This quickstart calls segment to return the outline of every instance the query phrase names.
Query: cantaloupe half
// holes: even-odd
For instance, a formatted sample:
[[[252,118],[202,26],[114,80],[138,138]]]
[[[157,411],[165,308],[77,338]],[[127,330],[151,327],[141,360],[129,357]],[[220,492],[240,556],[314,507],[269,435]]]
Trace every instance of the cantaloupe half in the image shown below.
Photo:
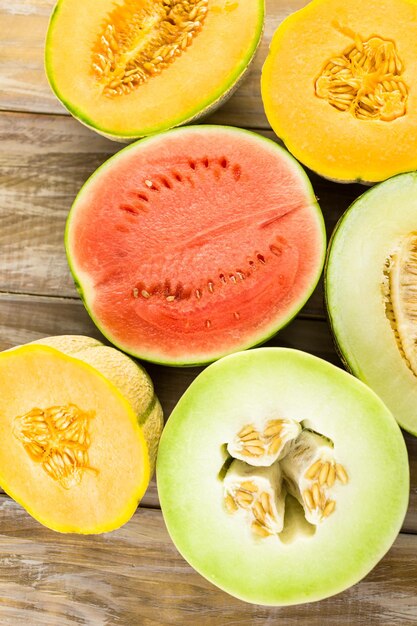
[[[162,429],[162,412],[147,373],[125,355],[90,338],[74,336],[48,338],[0,353],[0,486],[36,519],[51,529],[62,532],[99,533],[118,528],[130,518],[147,488],[154,465],[158,440]]]
[[[358,180],[366,182],[382,181],[395,174],[417,169],[417,152],[415,148],[415,139],[417,135],[417,94],[414,87],[417,82],[417,2],[413,0],[393,0],[389,2],[353,0],[314,0],[301,10],[288,17],[279,27],[274,35],[262,75],[262,96],[267,116],[272,127],[295,157],[311,169],[325,177],[345,182]]]
[[[120,0],[59,0],[52,15],[46,42],[46,72],[52,88],[65,107],[77,118],[88,126],[112,139],[127,140],[151,134],[192,120],[220,104],[241,78],[254,55],[262,34],[264,11],[264,0]]]

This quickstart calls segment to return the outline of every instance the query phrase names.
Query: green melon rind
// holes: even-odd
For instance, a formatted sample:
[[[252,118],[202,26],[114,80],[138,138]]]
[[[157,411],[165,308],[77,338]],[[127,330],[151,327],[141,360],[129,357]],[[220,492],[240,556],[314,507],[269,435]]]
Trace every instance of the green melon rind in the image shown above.
[[[60,3],[65,0],[58,0],[50,17],[45,44],[45,71],[51,89],[69,113],[86,126],[113,141],[127,142],[170,129],[180,125],[189,124],[208,114],[213,112],[225,102],[234,92],[238,88],[253,60],[260,44],[264,28],[265,0],[257,0],[259,7],[259,19],[256,28],[256,33],[253,44],[232,73],[225,86],[212,93],[208,98],[185,115],[179,115],[160,126],[144,128],[114,134],[110,128],[100,127],[79,109],[61,96],[53,75],[50,58],[51,50],[51,41],[54,23],[59,14]]]
[[[370,385],[366,376],[359,366],[341,339],[337,333],[337,323],[332,311],[331,299],[329,295],[331,290],[329,275],[332,262],[332,255],[335,249],[335,243],[346,221],[350,216],[352,211],[357,209],[357,204],[362,202],[365,197],[377,187],[405,177],[414,176],[417,180],[417,172],[402,172],[386,180],[379,183],[374,187],[366,191],[362,194],[351,204],[338,221],[330,239],[325,263],[324,276],[324,290],[325,306],[329,323],[332,333],[334,344],[338,355],[348,371],[368,385]],[[412,435],[417,437],[417,423],[415,427],[404,421],[394,412],[395,418],[401,427]]]
[[[400,530],[408,506],[409,472],[406,448],[399,428],[390,412],[377,395],[363,383],[337,367],[314,356],[294,350],[281,348],[263,348],[228,356],[205,369],[189,387],[174,409],[162,434],[157,463],[158,491],[163,515],[169,533],[178,550],[192,567],[211,582],[232,595],[244,601],[262,605],[281,606],[317,601],[334,595],[357,583],[368,574],[390,548]],[[211,501],[207,481],[202,477],[210,471],[211,456],[221,454],[210,445],[210,437],[221,437],[212,432],[222,427],[214,409],[212,417],[206,405],[207,398],[217,388],[220,396],[231,395],[236,392],[235,384],[245,386],[248,369],[252,368],[252,379],[257,376],[256,361],[262,356],[266,360],[271,355],[270,369],[272,370],[274,354],[280,353],[284,366],[293,367],[295,358],[314,376],[328,377],[328,390],[331,397],[332,379],[336,379],[339,393],[346,388],[352,390],[352,407],[360,404],[369,416],[363,432],[380,436],[378,456],[384,458],[388,453],[388,463],[393,474],[388,480],[387,491],[383,480],[377,499],[389,502],[391,506],[381,509],[377,527],[364,519],[363,524],[368,526],[363,532],[359,521],[358,532],[364,543],[356,546],[346,545],[343,558],[337,562],[336,571],[327,571],[324,564],[332,555],[331,550],[314,553],[311,547],[316,538],[301,539],[298,548],[301,556],[288,579],[279,578],[279,560],[272,544],[258,543],[263,563],[268,562],[271,553],[275,558],[266,572],[257,561],[249,562],[242,555],[250,545],[236,525],[219,512],[221,504]],[[309,571],[316,566],[319,582],[311,578],[308,587],[297,588],[298,577],[306,577],[302,560],[305,551],[312,551],[316,565],[308,564]],[[261,591],[253,588],[259,579],[271,576],[270,585]],[[201,431],[197,442],[201,444],[201,450],[192,450],[195,443],[194,428],[199,430],[199,423]],[[339,529],[339,539],[343,542],[343,530],[351,524],[348,518]],[[374,494],[367,492],[363,507],[367,508]],[[205,500],[210,502],[202,514],[198,509]],[[188,516],[190,507],[197,498],[193,516]],[[201,515],[210,517],[211,531],[205,519],[198,519]],[[202,465],[194,472],[189,461]],[[347,417],[342,430],[348,431],[350,425]],[[205,525],[199,535],[196,529],[201,522]],[[223,523],[228,525],[223,536],[220,529]],[[284,554],[288,547],[283,546],[282,551],[284,561],[289,558]],[[366,483],[366,477],[359,474],[359,482]],[[231,371],[238,382],[234,383],[230,376]],[[376,511],[374,501],[371,506],[375,517]],[[223,412],[222,422],[227,422],[227,416]],[[219,487],[214,492],[221,497]],[[358,524],[358,514],[352,523]],[[355,485],[360,492],[362,485]],[[383,536],[377,537],[382,528]],[[196,482],[194,474],[200,474]],[[244,389],[244,394],[252,392]]]
[[[319,205],[310,181],[305,171],[295,158],[284,148],[272,140],[268,138],[248,130],[222,125],[207,125],[201,126],[195,125],[167,131],[165,133],[144,138],[125,147],[102,164],[86,181],[74,200],[67,219],[65,231],[65,245],[68,263],[77,290],[89,315],[102,334],[113,344],[120,349],[139,359],[152,362],[160,365],[175,366],[191,366],[209,363],[216,359],[226,356],[231,352],[219,353],[218,355],[206,358],[196,358],[191,355],[189,359],[181,361],[175,361],[171,359],[165,359],[157,354],[147,354],[126,349],[121,343],[114,339],[109,331],[101,325],[94,315],[88,304],[88,296],[83,288],[71,258],[71,254],[69,242],[69,231],[72,217],[77,203],[96,176],[112,164],[119,156],[140,144],[164,137],[167,133],[200,131],[201,129],[214,131],[221,130],[241,134],[245,134],[271,145],[285,157],[294,167],[299,177],[304,181],[306,190],[311,196],[310,208],[314,210],[322,236],[322,249],[317,274],[303,300],[297,303],[289,313],[287,317],[277,325],[271,324],[270,328],[262,335],[257,337],[243,345],[239,346],[238,350],[245,350],[252,347],[262,345],[270,339],[280,330],[290,323],[306,303],[315,289],[320,278],[325,260],[326,252],[326,241],[327,237],[324,219]]]

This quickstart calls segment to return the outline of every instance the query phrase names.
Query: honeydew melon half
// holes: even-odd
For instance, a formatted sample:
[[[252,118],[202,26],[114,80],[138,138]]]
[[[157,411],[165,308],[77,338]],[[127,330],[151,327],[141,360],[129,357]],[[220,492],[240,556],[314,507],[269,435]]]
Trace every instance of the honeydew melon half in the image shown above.
[[[220,588],[248,602],[270,605],[287,605],[318,600],[333,595],[355,584],[369,572],[389,549],[399,531],[407,508],[409,484],[407,454],[401,432],[392,415],[375,393],[351,375],[316,357],[294,350],[279,348],[262,348],[225,357],[202,372],[183,395],[170,417],[162,436],[157,461],[158,488],[163,515],[170,535],[181,554],[197,571]]]
[[[90,128],[114,140],[127,141],[167,129],[188,122],[216,108],[231,94],[246,71],[256,51],[263,30],[264,0],[121,0],[59,0],[52,14],[46,40],[45,61],[46,71],[51,87],[64,106],[78,119]]]
[[[397,176],[374,187],[355,201],[341,219],[333,236],[327,263],[325,283],[328,314],[338,347],[349,369],[378,393],[393,413],[400,425],[412,434],[417,435],[417,352],[416,348],[417,324],[417,172]]]

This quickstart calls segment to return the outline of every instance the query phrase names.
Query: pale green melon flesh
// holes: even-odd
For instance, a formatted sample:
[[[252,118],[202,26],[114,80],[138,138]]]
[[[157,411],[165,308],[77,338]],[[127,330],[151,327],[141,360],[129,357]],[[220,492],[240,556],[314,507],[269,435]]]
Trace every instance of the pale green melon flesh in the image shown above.
[[[413,434],[417,434],[417,379],[402,356],[393,331],[385,311],[385,302],[382,287],[384,276],[385,263],[403,238],[417,231],[417,172],[397,176],[371,189],[356,200],[340,222],[333,238],[328,258],[325,283],[329,317],[339,348],[351,371],[375,391],[391,410],[401,426]]]
[[[157,465],[158,487],[163,514],[171,537],[184,558],[199,572],[219,587],[246,601],[269,605],[285,605],[318,600],[346,589],[367,574],[391,546],[400,528],[408,502],[408,466],[405,445],[395,420],[379,398],[362,383],[333,365],[305,353],[281,348],[264,348],[229,356],[208,367],[188,389],[174,410],[162,435]],[[335,486],[336,511],[318,526],[314,535],[306,534],[284,543],[276,536],[258,540],[238,517],[228,513],[223,504],[223,484],[218,474],[224,461],[224,445],[246,424],[254,419],[294,418],[333,440],[335,458],[344,465],[349,475],[349,484]]]

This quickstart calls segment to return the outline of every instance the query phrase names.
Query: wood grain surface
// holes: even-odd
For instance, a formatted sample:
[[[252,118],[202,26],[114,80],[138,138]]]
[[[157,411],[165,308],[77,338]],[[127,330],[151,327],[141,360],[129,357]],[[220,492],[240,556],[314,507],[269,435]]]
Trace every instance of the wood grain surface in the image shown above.
[[[377,626],[401,626],[415,623],[415,597],[417,585],[417,536],[401,534],[388,554],[365,580],[344,593],[318,603],[282,608],[270,608],[247,604],[220,591],[192,570],[176,551],[167,534],[160,511],[140,509],[126,526],[116,532],[87,538],[78,536],[53,534],[29,518],[18,505],[6,498],[0,498],[0,581],[0,624],[5,625],[28,624],[32,626],[116,625],[141,626],[156,626],[163,624],[190,626],[267,626],[277,624],[285,626],[349,626],[358,624]]]
[[[417,625],[417,439],[405,434],[411,469],[410,507],[400,536],[385,558],[362,582],[342,594],[318,603],[279,609],[248,605],[225,594],[196,574],[177,552],[166,532],[153,480],[136,515],[121,530],[100,536],[59,535],[41,526],[6,495],[0,492],[0,626],[71,626],[75,625],[114,626],[152,626],[177,623],[186,626],[268,626],[274,624],[312,626]],[[63,235],[67,213],[79,188],[97,166],[122,147],[88,130],[67,114],[50,90],[43,71],[44,40],[53,0],[0,0],[0,350],[52,334],[77,333],[101,337],[86,313],[73,284],[65,257]],[[242,86],[222,108],[205,121],[246,127],[276,139],[267,123],[260,98],[259,77],[273,31],[284,17],[307,4],[307,0],[267,0],[267,17],[264,37],[255,61]],[[267,344],[300,348],[326,359],[341,367],[325,316],[321,283],[297,318]],[[357,185],[336,185],[309,173],[323,211],[329,236],[342,213],[365,188]],[[179,398],[202,368],[167,368],[147,364],[167,418]]]

